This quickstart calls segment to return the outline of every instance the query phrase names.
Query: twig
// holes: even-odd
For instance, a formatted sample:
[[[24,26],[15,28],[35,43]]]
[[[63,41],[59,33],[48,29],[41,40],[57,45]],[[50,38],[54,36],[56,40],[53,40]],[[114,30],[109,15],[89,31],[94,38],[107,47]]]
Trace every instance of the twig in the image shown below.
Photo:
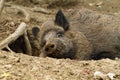
[[[47,10],[43,8],[39,7],[35,7],[31,9],[33,10],[31,11],[38,12],[46,14],[50,14],[50,11]]]
[[[26,49],[26,53],[32,56],[32,50],[30,42],[27,35],[27,34],[26,30],[24,34],[24,38]]]
[[[20,12],[25,16],[25,20],[28,22],[29,22],[31,18],[29,13],[23,8],[19,6],[14,6],[16,5],[10,7],[20,10],[18,11]]]
[[[13,51],[8,47],[10,46],[6,46],[7,49],[12,53],[14,53],[14,51]]]
[[[4,7],[5,0],[0,0],[0,14],[1,14]]]
[[[0,43],[0,50],[6,47],[11,43],[13,42],[18,38],[25,33],[27,27],[25,23],[23,22],[22,22],[13,34],[10,35],[4,40]]]

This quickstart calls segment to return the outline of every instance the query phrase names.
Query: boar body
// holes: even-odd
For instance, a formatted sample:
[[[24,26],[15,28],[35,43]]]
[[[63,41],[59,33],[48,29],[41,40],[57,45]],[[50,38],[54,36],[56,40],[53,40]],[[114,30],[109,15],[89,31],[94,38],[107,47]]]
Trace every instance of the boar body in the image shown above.
[[[101,14],[91,10],[85,9],[80,9],[82,10],[72,11],[67,14],[68,15],[68,19],[70,23],[71,26],[70,29],[71,30],[79,31],[83,33],[87,38],[93,46],[93,53],[96,54],[100,54],[100,52],[102,56],[102,53],[106,54],[106,58],[107,56],[112,58],[116,57],[120,57],[120,20],[119,16],[111,15]]]

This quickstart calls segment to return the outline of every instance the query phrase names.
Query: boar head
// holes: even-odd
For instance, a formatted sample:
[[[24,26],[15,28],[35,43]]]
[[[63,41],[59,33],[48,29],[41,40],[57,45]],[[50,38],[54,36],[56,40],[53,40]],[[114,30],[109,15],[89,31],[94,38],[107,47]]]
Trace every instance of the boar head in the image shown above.
[[[46,21],[45,24],[44,22],[40,28],[34,27],[32,30],[34,37],[39,37],[39,42],[41,49],[41,51],[40,56],[42,57],[46,57],[46,56],[50,57],[59,58],[74,58],[75,56],[75,50],[76,52],[72,39],[70,39],[67,35],[66,37],[66,32],[70,31],[69,30],[69,23],[64,15],[61,10],[59,10],[56,15],[55,20]]]

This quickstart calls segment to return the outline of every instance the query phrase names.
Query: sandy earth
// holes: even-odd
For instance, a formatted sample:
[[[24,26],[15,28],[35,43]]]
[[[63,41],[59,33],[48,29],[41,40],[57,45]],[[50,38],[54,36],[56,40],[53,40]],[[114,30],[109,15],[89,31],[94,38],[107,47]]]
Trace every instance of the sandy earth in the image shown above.
[[[26,55],[20,54],[16,54],[4,52],[1,51],[0,56],[0,79],[7,80],[95,80],[94,78],[94,74],[96,71],[100,71],[105,74],[106,74],[110,72],[115,73],[115,80],[119,80],[120,78],[120,60],[114,60],[106,59],[95,61],[94,60],[90,61],[81,61],[66,59],[61,59],[45,58],[33,57]],[[105,80],[109,80],[109,78],[105,78],[107,79],[102,79]]]
[[[112,80],[106,75],[109,73],[111,73],[115,74],[114,79],[115,80],[120,80],[120,59],[111,60],[109,59],[96,60],[82,61],[66,59],[44,58],[30,56],[20,53],[13,53],[2,51],[0,51],[0,80]],[[25,1],[23,0],[15,0],[15,2],[9,2],[10,5],[19,5],[23,7],[29,13],[31,17],[31,19],[29,22],[25,22],[28,24],[28,28],[30,29],[34,26],[40,26],[42,23],[43,22],[50,18],[54,18],[53,17],[55,13],[59,8],[57,5],[52,5],[52,9],[49,5],[52,3],[48,3],[40,5],[40,2],[38,2],[43,0],[35,0],[35,2],[33,0],[29,0],[32,1],[33,1],[32,3],[27,0],[24,0],[27,2],[23,3],[22,1]],[[113,14],[119,14],[120,10],[120,1],[118,0],[79,0],[79,1],[76,5],[72,6],[68,5],[63,5],[63,8],[62,8],[64,11],[72,9],[81,8],[83,7],[98,11],[98,12],[102,13]],[[25,21],[24,19],[24,15],[21,14],[16,10],[12,8],[11,8],[7,5],[6,5],[0,17],[0,41],[1,41],[6,38],[9,34],[13,33],[15,29],[16,29],[20,22]],[[46,14],[39,12],[34,12],[33,9],[34,6],[41,7],[43,7],[48,10],[51,14]],[[100,78],[95,78],[94,73],[97,71],[99,71],[103,73],[104,75]]]

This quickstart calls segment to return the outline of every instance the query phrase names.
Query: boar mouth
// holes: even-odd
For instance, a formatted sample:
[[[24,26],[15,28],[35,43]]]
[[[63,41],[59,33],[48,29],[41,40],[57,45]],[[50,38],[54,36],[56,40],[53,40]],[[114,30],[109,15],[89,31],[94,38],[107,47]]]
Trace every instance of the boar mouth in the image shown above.
[[[62,54],[62,50],[64,49],[60,48],[56,48],[56,50],[52,52],[48,52],[46,53],[49,57],[49,55],[53,55]]]
[[[75,58],[75,54],[71,48],[69,51],[66,51],[62,52],[62,50],[58,49],[60,50],[56,49],[55,51],[47,55],[49,57],[60,59],[63,58],[67,58],[74,59]]]
[[[75,58],[75,52],[76,54],[75,50],[76,51],[73,46],[69,43],[65,43],[64,41],[58,40],[57,39],[56,45],[56,49],[52,51],[48,52],[45,52],[45,54],[49,57],[61,59],[59,58],[68,58],[72,59]]]

